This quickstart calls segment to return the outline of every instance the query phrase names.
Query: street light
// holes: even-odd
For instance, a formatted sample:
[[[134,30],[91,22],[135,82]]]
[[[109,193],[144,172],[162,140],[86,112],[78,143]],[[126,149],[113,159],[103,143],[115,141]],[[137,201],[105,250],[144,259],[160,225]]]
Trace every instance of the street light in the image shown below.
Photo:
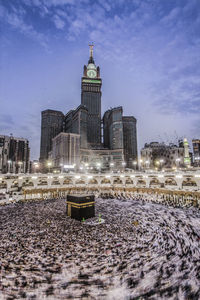
[[[145,162],[146,168],[150,167],[148,166],[150,162],[149,160],[146,160]]]
[[[126,162],[123,161],[122,164],[122,166],[125,170]]]
[[[136,170],[137,161],[133,161],[134,168],[135,172]]]
[[[162,170],[162,164],[163,166],[164,160],[163,159],[160,159],[160,165]]]
[[[50,169],[52,165],[52,162],[47,162],[47,165],[49,169],[49,173],[50,173]]]
[[[180,163],[181,159],[179,158],[177,158],[176,161],[176,166],[178,162],[178,167],[180,167]]]
[[[37,173],[37,169],[39,168],[39,164],[38,163],[34,163],[35,173]]]
[[[21,167],[23,163],[22,161],[19,161],[18,164],[20,168],[20,172],[18,173],[21,173]]]
[[[139,163],[140,161],[140,171],[142,168],[143,159],[140,159]]]
[[[160,164],[160,161],[158,160],[156,161],[155,162],[156,165],[155,170],[157,171]]]
[[[63,172],[63,163],[60,163],[61,171],[62,174]]]
[[[96,163],[97,168],[99,171],[100,174],[101,163],[99,162]]]
[[[8,173],[10,173],[11,169],[11,165],[12,161],[10,160],[7,161],[8,165]]]

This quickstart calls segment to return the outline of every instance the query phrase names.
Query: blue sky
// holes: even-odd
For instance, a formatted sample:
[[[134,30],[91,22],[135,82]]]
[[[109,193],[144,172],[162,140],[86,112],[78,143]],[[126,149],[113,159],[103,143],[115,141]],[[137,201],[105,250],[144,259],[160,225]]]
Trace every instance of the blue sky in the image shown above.
[[[69,0],[0,0],[0,133],[28,138],[31,146],[31,157],[36,160],[39,156],[40,138],[40,115],[42,110],[50,108],[63,111],[64,113],[80,104],[81,80],[83,65],[87,64],[89,53],[88,43],[94,42],[94,56],[96,64],[100,66],[103,83],[102,90],[102,111],[114,106],[123,105],[124,115],[134,115],[138,121],[138,135],[139,149],[147,142],[155,140],[169,142],[175,142],[177,137],[200,138],[200,0]]]

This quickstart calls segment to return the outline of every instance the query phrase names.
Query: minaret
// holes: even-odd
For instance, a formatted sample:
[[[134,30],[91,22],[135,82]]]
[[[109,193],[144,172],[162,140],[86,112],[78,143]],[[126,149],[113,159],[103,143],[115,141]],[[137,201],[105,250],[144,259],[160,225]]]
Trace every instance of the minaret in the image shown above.
[[[183,141],[184,147],[184,162],[185,166],[190,166],[191,162],[191,160],[189,154],[189,144],[186,138],[185,137]]]
[[[85,64],[82,80],[81,87],[81,104],[86,106],[88,110],[88,124],[87,137],[88,143],[92,148],[96,148],[100,145],[101,141],[101,89],[102,81],[100,77],[100,68],[96,67],[93,56],[93,49],[94,45],[90,43],[89,48],[89,54],[90,54],[87,67]]]

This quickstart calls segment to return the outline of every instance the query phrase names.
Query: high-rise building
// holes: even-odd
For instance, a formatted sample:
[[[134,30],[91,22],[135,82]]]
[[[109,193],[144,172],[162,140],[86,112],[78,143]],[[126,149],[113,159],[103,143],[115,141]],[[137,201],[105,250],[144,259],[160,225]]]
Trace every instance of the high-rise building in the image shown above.
[[[88,110],[88,122],[87,120],[88,125],[87,138],[88,144],[93,148],[100,146],[101,140],[101,89],[102,81],[100,77],[100,68],[96,66],[93,57],[93,45],[90,45],[90,56],[87,67],[85,64],[81,85],[81,104],[85,106]]]
[[[40,161],[43,165],[47,159],[48,161],[49,153],[52,149],[52,138],[53,138],[61,132],[63,131],[63,127],[64,115],[61,111],[51,110],[47,109],[49,110],[42,111],[41,116],[42,114],[41,125],[41,134],[40,155]]]
[[[123,110],[121,106],[119,107],[113,108],[105,112],[103,118],[103,122],[104,142],[104,146],[114,150],[115,149],[123,149],[123,124],[122,120]]]
[[[12,136],[8,136],[0,135],[0,173],[27,173],[29,170],[30,150],[29,146],[29,142],[27,139],[14,137]]]
[[[70,133],[80,134],[80,146],[82,149],[86,149],[87,147],[87,129],[88,123],[87,125],[88,117],[88,111],[86,107],[82,105],[79,105],[76,110],[72,110],[67,113],[65,117],[64,127],[64,131]]]
[[[133,168],[133,162],[136,161],[137,161],[137,139],[136,124],[137,120],[132,116],[124,116],[123,118],[122,116],[123,128],[123,137],[124,153],[124,157],[126,164],[128,168]]]
[[[192,140],[193,148],[193,160],[194,166],[200,166],[200,139],[194,139]]]
[[[62,146],[64,135],[58,135],[62,132],[79,135],[80,139],[79,143],[80,151],[80,162],[89,163],[94,167],[98,165],[105,169],[112,165],[115,168],[124,168],[125,164],[129,167],[134,167],[130,164],[137,156],[136,118],[132,117],[123,117],[123,110],[121,106],[110,109],[106,111],[103,117],[103,142],[102,144],[101,127],[101,91],[102,81],[100,77],[100,68],[95,65],[93,54],[93,45],[90,45],[90,55],[88,63],[84,68],[83,76],[81,80],[81,104],[75,109],[69,111],[65,116],[61,111],[48,110],[42,111],[41,147],[40,161],[45,162],[48,158],[54,160],[54,166],[58,166],[58,162],[62,164],[60,157],[60,153]],[[73,139],[69,138],[69,143],[65,145],[65,152],[69,153],[72,146]],[[124,153],[126,153],[126,161],[124,161]],[[52,146],[52,138],[53,140],[53,149]]]
[[[119,107],[113,108],[105,112],[103,118],[103,127],[104,143],[104,147],[109,149],[113,151],[111,151],[111,155],[113,158],[113,162],[110,163],[115,163],[115,166],[123,165],[122,164],[124,161],[124,154],[123,133],[123,127],[122,118],[123,110],[121,106]]]
[[[52,146],[51,157],[55,168],[60,168],[61,166],[70,165],[77,165],[79,164],[80,156],[80,136],[79,134],[71,133],[66,133],[62,132],[52,139]]]

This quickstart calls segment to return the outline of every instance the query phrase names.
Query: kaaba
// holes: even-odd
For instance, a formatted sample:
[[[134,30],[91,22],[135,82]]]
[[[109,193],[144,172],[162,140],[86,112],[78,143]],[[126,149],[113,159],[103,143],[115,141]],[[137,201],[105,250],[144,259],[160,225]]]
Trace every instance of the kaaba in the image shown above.
[[[67,195],[67,211],[66,209],[67,216],[69,216],[74,219],[81,221],[84,219],[95,217],[95,196],[93,195]]]

